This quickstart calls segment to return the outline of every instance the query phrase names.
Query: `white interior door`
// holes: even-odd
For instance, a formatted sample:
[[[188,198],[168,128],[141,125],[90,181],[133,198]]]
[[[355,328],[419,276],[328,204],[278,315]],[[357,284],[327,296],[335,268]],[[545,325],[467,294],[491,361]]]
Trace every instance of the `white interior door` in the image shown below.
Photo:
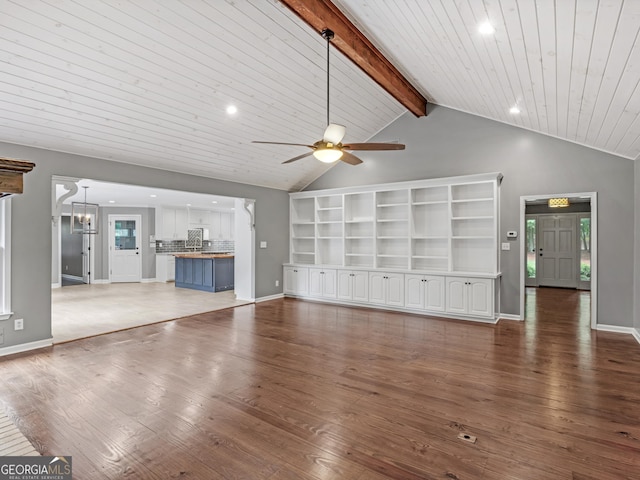
[[[124,282],[141,282],[141,273],[142,257],[140,249],[141,215],[109,215],[109,263],[110,273],[109,278],[111,283]]]
[[[576,273],[575,269],[577,244],[576,239],[576,216],[572,214],[565,215],[539,215],[539,234],[538,263],[539,271],[538,280],[540,286],[576,288]]]
[[[83,281],[86,285],[92,283],[94,272],[95,258],[95,254],[94,243],[95,235],[87,234],[83,234],[82,257],[83,269],[82,267],[83,277]]]

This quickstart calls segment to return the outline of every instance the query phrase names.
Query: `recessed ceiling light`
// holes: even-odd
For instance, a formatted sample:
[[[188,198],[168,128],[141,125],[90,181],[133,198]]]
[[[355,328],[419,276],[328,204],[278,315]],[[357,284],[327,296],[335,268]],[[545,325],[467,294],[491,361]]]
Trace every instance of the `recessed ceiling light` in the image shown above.
[[[187,204],[185,205],[189,207],[192,205],[189,203]]]
[[[115,203],[115,200],[109,200],[109,203],[113,203],[111,204]]]
[[[219,203],[217,201],[212,201],[211,203],[215,204]]]
[[[227,105],[226,112],[227,114],[232,115],[236,114],[238,110],[236,106],[234,105],[229,105],[228,107]]]
[[[478,31],[483,35],[490,35],[494,33],[495,33],[495,29],[488,20],[478,26]]]
[[[519,114],[520,112],[520,108],[519,110],[518,106],[512,106],[509,111],[509,113],[514,114]]]
[[[155,198],[158,196],[155,194],[151,194],[150,196],[151,198]]]

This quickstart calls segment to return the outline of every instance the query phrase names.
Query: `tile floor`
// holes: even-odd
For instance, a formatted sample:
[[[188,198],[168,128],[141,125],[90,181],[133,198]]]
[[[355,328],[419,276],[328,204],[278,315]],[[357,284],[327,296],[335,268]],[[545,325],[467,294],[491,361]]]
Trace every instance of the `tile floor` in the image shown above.
[[[246,304],[250,302],[236,300],[233,291],[213,293],[175,287],[173,282],[167,283],[126,283],[78,285],[52,289],[52,330],[54,343],[58,343],[177,318]]]

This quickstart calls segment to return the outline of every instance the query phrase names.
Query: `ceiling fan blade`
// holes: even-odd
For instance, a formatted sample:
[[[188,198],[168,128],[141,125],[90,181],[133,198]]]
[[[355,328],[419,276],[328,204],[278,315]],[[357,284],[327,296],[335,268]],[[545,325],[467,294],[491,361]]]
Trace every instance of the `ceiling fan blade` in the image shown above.
[[[363,163],[361,159],[352,154],[348,153],[350,152],[343,151],[340,160],[351,165],[357,165],[361,163]]]
[[[329,124],[325,130],[323,137],[323,141],[328,142],[335,144],[339,144],[345,136],[346,131],[346,127],[341,125],[335,124]]]
[[[288,164],[306,157],[312,155],[313,152],[309,152],[292,158],[286,161],[282,162],[282,164]]]
[[[353,150],[371,150],[369,151],[378,150],[405,150],[405,144],[387,143],[351,143],[343,146],[344,149]]]
[[[274,142],[264,141],[252,141],[251,143],[265,144],[280,145],[302,146],[304,146],[310,148],[314,148],[312,145],[295,143]]]

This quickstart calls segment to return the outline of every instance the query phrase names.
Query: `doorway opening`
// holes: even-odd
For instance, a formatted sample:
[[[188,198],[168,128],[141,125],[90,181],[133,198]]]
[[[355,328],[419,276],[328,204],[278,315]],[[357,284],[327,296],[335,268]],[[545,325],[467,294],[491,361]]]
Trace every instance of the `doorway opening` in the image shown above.
[[[582,297],[590,297],[590,327],[595,330],[597,323],[597,198],[596,192],[552,194],[530,196],[522,196],[520,202],[521,241],[520,276],[520,303],[521,319],[526,320],[527,313],[526,296],[535,292],[535,288],[545,287],[571,289],[585,291]],[[568,207],[552,207],[549,199],[564,198],[568,199]]]
[[[214,310],[255,302],[255,200],[179,191],[86,179],[53,176],[52,181],[52,327],[54,343],[62,342]],[[174,254],[232,254],[235,259],[233,290],[209,293],[174,287]],[[100,209],[100,227],[95,235],[72,235],[69,221],[72,203],[83,186],[90,186],[89,200]],[[68,248],[66,237],[75,241],[72,260],[62,253]],[[202,240],[194,247],[186,238],[196,231]],[[73,277],[74,287],[58,288],[67,283],[65,277]]]

